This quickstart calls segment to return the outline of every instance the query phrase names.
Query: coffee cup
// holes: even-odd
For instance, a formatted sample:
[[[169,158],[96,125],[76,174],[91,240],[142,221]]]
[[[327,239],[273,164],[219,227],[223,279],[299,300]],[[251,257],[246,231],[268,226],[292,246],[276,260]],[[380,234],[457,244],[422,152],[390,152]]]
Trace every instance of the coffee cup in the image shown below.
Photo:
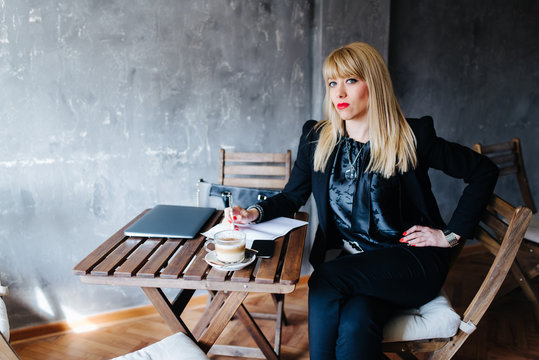
[[[233,230],[226,230],[215,233],[213,240],[208,239],[206,246],[206,250],[209,250],[207,246],[210,242],[214,244],[217,259],[225,263],[234,263],[241,262],[245,257],[246,237],[244,232]]]

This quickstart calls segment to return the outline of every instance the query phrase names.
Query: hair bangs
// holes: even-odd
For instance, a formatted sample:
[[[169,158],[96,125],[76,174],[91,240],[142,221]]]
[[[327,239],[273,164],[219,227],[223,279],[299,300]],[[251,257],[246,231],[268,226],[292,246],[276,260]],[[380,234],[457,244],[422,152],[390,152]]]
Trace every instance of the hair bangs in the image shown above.
[[[364,77],[361,70],[361,66],[355,61],[353,56],[350,56],[350,50],[345,48],[341,48],[334,51],[329,55],[324,64],[323,71],[324,78],[327,80],[330,79],[340,78],[359,77],[364,81]]]

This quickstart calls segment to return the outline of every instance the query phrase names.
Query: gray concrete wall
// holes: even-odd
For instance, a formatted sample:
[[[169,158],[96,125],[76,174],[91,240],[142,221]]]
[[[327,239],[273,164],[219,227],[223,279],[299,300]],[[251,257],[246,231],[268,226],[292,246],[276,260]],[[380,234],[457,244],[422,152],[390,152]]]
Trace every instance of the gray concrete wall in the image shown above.
[[[533,194],[537,202],[539,198],[539,167],[537,163],[539,152],[539,61],[539,2],[531,0],[505,1],[431,1],[403,0],[393,2],[391,14],[390,66],[398,98],[405,114],[412,116],[432,115],[439,135],[470,147],[477,142],[488,144],[506,141],[513,137],[518,137],[522,140],[524,160]],[[463,185],[436,171],[432,171],[433,186],[443,214],[448,219],[456,203],[456,197]],[[518,205],[522,202],[514,177],[499,178],[496,191],[513,203]]]
[[[158,203],[195,205],[195,179],[216,180],[218,151],[221,146],[240,151],[282,151],[290,147],[295,153],[301,126],[310,116],[311,62],[310,51],[311,1],[191,0],[136,1],[132,0],[95,0],[57,1],[8,0],[0,2],[0,122],[0,268],[3,284],[9,285],[11,293],[6,299],[13,328],[148,303],[140,289],[84,285],[71,272],[72,267],[94,248],[142,210]]]

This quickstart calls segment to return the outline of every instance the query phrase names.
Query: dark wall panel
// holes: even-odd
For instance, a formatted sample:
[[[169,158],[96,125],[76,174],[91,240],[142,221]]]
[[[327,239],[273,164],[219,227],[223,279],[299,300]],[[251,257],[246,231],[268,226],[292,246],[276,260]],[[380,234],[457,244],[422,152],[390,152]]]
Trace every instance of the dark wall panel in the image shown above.
[[[535,199],[539,199],[539,167],[536,159],[539,154],[539,43],[539,2],[529,0],[497,1],[416,1],[392,1],[390,37],[390,66],[398,98],[406,116],[433,115],[439,136],[471,147],[476,141],[484,144],[505,141],[513,137],[520,137],[523,143],[524,158]],[[463,185],[433,171],[434,186],[444,214],[448,217],[455,203],[455,195]],[[515,203],[522,202],[513,178],[499,180],[497,191]]]

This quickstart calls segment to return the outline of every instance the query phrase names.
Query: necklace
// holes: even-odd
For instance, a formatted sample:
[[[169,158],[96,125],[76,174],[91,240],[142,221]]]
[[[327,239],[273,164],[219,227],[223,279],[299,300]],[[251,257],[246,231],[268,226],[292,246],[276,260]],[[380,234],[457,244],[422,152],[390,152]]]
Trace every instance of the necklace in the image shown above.
[[[349,142],[346,142],[348,155],[348,167],[346,171],[345,172],[345,177],[347,181],[353,181],[357,179],[357,171],[355,165],[363,150],[364,146],[365,145],[361,146],[361,147],[358,153],[353,161],[351,159],[351,148]]]

